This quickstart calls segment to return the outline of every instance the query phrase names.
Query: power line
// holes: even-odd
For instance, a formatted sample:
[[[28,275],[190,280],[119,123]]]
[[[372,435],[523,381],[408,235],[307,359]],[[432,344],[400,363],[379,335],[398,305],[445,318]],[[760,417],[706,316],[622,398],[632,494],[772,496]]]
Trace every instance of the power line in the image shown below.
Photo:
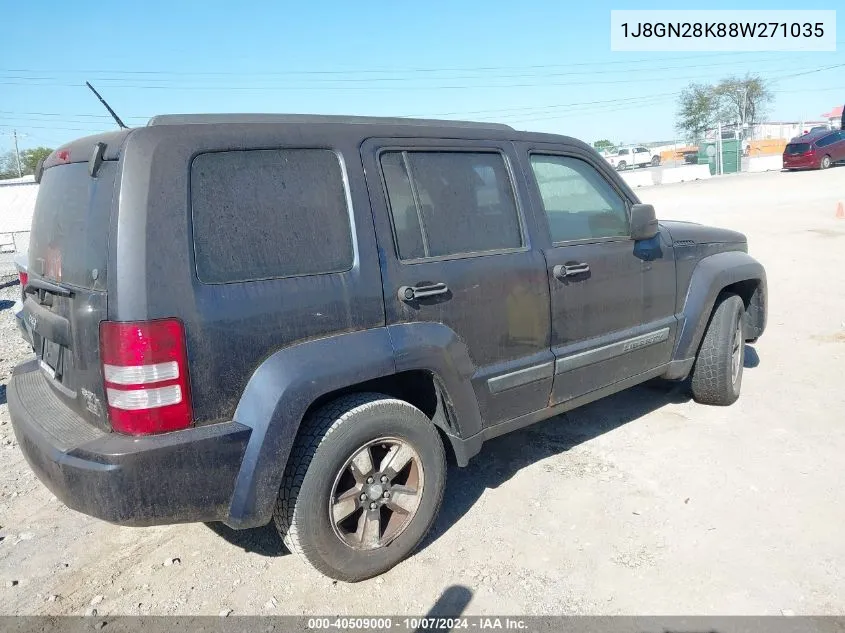
[[[484,115],[476,118],[480,120],[521,122],[549,120],[561,118],[584,112],[593,111],[598,113],[629,109],[640,106],[653,105],[670,101],[682,93],[678,91],[642,96],[617,99],[576,102],[561,104],[539,105],[510,108],[470,111],[457,111],[437,113],[403,115],[408,118],[418,118],[444,116]],[[4,119],[14,122],[18,128],[29,129],[42,129],[80,131],[102,131],[102,128],[63,127],[22,125],[18,123],[26,120],[49,124],[49,120],[7,116],[0,115],[0,124]],[[774,94],[782,94],[812,92],[826,92],[841,91],[840,87],[810,87],[792,90],[773,90]],[[66,124],[86,123],[87,122],[68,119],[55,119],[55,123]],[[567,111],[558,116],[554,111],[566,107]],[[146,120],[151,117],[133,117]],[[61,116],[58,112],[49,114]],[[5,114],[17,114],[12,111]]]
[[[62,117],[67,116],[87,118],[104,119],[112,120],[109,115],[97,114],[80,114],[58,113],[30,112],[24,112],[4,111],[0,110],[0,114],[18,114],[38,116],[57,116]],[[137,116],[129,116],[123,118],[132,119],[148,119],[151,117]]]
[[[70,70],[53,70],[48,72],[60,73],[97,74],[125,74],[132,75],[165,74],[177,76],[256,76],[261,75],[286,76],[311,75],[378,74],[419,73],[490,71],[580,67],[682,61],[736,55],[754,54],[751,52],[743,52],[729,51],[682,56],[665,59],[646,58],[631,60],[594,61],[590,62],[570,62],[555,64],[540,64],[516,66],[489,66],[432,68],[380,69],[315,70],[261,71],[198,71],[144,70],[98,70],[92,69]],[[0,69],[0,72],[26,72],[41,73],[44,69]]]
[[[587,101],[540,106],[536,105],[495,109],[468,111],[457,111],[423,115],[408,115],[417,117],[430,116],[453,116],[473,114],[486,114],[482,118],[498,120],[514,119],[514,122],[548,120],[567,117],[582,111],[608,112],[629,109],[634,107],[657,104],[678,96],[681,92],[667,92],[663,93],[616,99]],[[19,121],[26,120],[43,123],[85,124],[89,122],[66,118],[49,120],[11,116],[0,116],[0,119],[12,120],[18,128],[91,132],[102,131],[100,127],[66,127],[31,125],[18,125]],[[844,67],[845,64],[836,64],[817,68],[768,77],[769,81],[776,83],[785,79],[808,75]],[[21,114],[48,117],[77,117],[99,119],[91,122],[91,126],[99,124],[101,119],[110,119],[104,115],[81,114],[77,115],[68,115],[60,113],[18,113],[10,111],[0,111],[6,115],[17,115]],[[839,90],[835,87],[772,91],[776,93],[803,92],[808,90],[823,91]],[[552,110],[568,107],[568,111],[557,116]],[[127,118],[135,120],[145,120],[150,117],[135,116]],[[11,129],[10,125],[0,126]]]
[[[111,84],[109,89],[191,91],[216,91],[220,90],[235,91],[370,91],[470,90],[551,87],[572,87],[602,85],[615,85],[637,83],[642,83],[649,79],[635,78],[625,79],[594,81],[523,83],[409,86],[302,86],[280,85],[254,85],[250,86],[236,85],[201,86],[125,84]],[[33,83],[9,81],[0,81],[1,85],[18,85],[32,87],[80,87],[84,84],[66,83]],[[699,80],[712,78],[712,74],[691,76],[687,75],[651,78],[656,81]],[[818,68],[807,72],[819,72]],[[808,73],[797,73],[795,76]]]
[[[415,117],[446,116],[459,116],[469,114],[479,114],[503,112],[531,110],[550,108],[560,108],[580,105],[610,103],[618,103],[624,101],[631,101],[647,97],[633,97],[620,99],[604,100],[588,102],[581,102],[543,106],[528,106],[499,109],[468,111],[458,111],[435,113],[408,115]],[[845,66],[845,63],[823,67],[800,73],[781,75],[768,78],[771,82],[776,83],[785,79],[821,72]],[[674,92],[660,93],[661,96],[678,96],[682,93],[679,90]],[[841,90],[841,88],[824,88],[817,91],[826,90]],[[815,90],[810,88],[796,91],[801,92],[805,90]],[[772,91],[777,93],[785,91]]]
[[[430,79],[439,80],[491,79],[520,78],[538,78],[589,75],[645,73],[666,70],[685,70],[689,67],[673,65],[644,68],[574,71],[543,73],[494,75],[496,76],[474,75],[422,78],[423,82]],[[418,77],[341,77],[325,79],[311,79],[316,83],[360,83],[421,81]],[[716,67],[722,68],[727,65],[756,63],[782,63],[781,60],[760,58],[708,64],[697,64],[695,68]],[[4,79],[35,81],[63,81],[57,77],[41,77],[0,75]],[[145,78],[145,81],[172,84],[183,81],[170,77],[164,78]],[[132,81],[124,77],[110,77],[97,77],[97,82],[119,82]],[[250,75],[239,75],[246,79]]]

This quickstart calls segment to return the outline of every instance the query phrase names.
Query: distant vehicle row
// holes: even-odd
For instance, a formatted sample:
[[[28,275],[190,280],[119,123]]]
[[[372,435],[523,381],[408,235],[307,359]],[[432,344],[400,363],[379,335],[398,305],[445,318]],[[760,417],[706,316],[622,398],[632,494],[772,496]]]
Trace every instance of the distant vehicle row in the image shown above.
[[[829,130],[821,129],[793,139],[786,145],[783,155],[783,167],[788,170],[799,169],[826,169],[836,162],[845,161],[845,130]]]
[[[641,146],[633,147],[622,147],[615,150],[615,152],[603,152],[602,154],[607,161],[619,172],[628,168],[645,167],[651,166],[656,167],[660,165],[660,156]]]

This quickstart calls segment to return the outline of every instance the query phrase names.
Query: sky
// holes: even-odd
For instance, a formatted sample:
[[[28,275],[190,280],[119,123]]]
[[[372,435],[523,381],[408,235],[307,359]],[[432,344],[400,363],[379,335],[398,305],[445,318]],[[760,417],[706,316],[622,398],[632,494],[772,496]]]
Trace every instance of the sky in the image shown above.
[[[775,97],[768,120],[813,120],[845,101],[845,28],[839,29],[837,52],[654,53],[610,51],[610,9],[682,9],[676,2],[545,0],[518,3],[489,0],[406,2],[196,2],[188,0],[88,3],[43,0],[5,9],[3,35],[0,39],[0,152],[11,150],[13,129],[18,131],[20,147],[52,146],[115,126],[107,112],[83,84],[90,80],[129,126],[143,125],[154,114],[193,112],[277,112],[430,117],[502,122],[524,129],[567,134],[591,142],[601,138],[628,144],[674,139],[677,95],[690,81],[715,82],[727,76],[755,73],[771,81]],[[803,3],[793,2],[709,2],[707,9],[799,9]],[[839,2],[814,2],[812,9],[836,9]]]

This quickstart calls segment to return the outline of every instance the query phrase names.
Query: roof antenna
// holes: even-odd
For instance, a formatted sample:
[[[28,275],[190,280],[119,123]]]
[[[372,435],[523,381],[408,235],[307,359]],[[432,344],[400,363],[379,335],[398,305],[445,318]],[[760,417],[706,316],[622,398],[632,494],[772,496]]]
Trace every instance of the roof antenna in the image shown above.
[[[126,129],[127,127],[119,117],[104,99],[90,83],[86,81],[85,84],[94,94],[108,111],[120,128]]]

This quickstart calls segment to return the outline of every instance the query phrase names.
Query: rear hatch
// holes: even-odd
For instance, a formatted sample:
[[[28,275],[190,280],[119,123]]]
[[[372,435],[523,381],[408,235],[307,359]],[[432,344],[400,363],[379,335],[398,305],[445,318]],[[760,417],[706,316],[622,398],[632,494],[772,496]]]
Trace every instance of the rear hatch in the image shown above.
[[[107,269],[110,216],[116,197],[118,160],[86,160],[95,149],[95,140],[79,148],[79,141],[69,149],[56,150],[42,174],[33,219],[28,255],[28,281],[25,289],[23,317],[32,334],[32,344],[43,373],[57,396],[74,412],[100,428],[109,429],[99,352],[99,323],[107,318]],[[79,153],[85,162],[72,162],[74,150]],[[107,155],[104,144],[98,151],[100,156]]]

